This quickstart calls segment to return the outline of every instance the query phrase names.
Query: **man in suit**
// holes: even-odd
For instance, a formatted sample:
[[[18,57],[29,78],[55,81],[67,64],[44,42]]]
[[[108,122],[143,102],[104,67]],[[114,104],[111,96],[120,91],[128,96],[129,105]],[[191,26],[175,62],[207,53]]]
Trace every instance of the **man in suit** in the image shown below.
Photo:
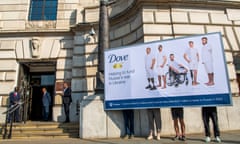
[[[10,104],[9,107],[13,107],[15,104],[19,103],[20,99],[20,96],[19,89],[20,88],[16,87],[15,86],[14,91],[10,92],[9,96],[10,100]],[[19,108],[17,108],[14,112],[13,122],[14,121],[19,122],[20,121],[19,112]],[[11,118],[11,116],[8,117],[8,122],[10,122]]]
[[[66,122],[70,122],[69,115],[69,108],[71,101],[72,103],[71,92],[71,88],[69,87],[67,82],[64,82],[64,86],[63,97],[62,96],[64,108],[66,118],[65,122],[68,123]]]
[[[44,88],[46,87],[42,88],[43,95],[42,99],[43,109],[43,119],[44,121],[48,121],[49,113],[49,107],[51,104],[51,97],[49,93],[48,93],[46,88]]]

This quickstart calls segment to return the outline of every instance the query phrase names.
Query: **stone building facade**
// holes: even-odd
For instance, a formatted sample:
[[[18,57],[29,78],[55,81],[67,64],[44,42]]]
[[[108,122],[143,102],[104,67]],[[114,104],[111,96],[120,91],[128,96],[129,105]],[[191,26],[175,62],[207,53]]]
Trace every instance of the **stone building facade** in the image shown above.
[[[0,112],[7,110],[8,94],[15,86],[20,86],[24,95],[29,99],[28,120],[39,120],[40,116],[34,113],[39,112],[39,104],[40,91],[43,86],[47,87],[52,96],[53,102],[51,118],[54,121],[64,121],[64,117],[61,98],[63,81],[67,81],[71,84],[73,101],[71,105],[71,112],[70,121],[80,121],[80,138],[99,137],[118,137],[123,134],[123,119],[120,111],[104,111],[102,96],[94,95],[94,91],[96,83],[97,59],[98,28],[99,16],[99,0],[58,0],[57,7],[57,16],[56,20],[33,21],[28,19],[31,0],[9,0],[0,2]],[[120,0],[108,6],[109,19],[110,25],[110,48],[158,40],[160,40],[213,32],[221,32],[224,44],[226,58],[232,95],[233,106],[229,107],[219,107],[219,121],[221,130],[229,130],[240,129],[240,105],[238,81],[240,49],[240,0],[234,0],[217,1],[173,0]],[[196,133],[203,132],[203,128],[200,111],[200,107],[188,108],[185,108],[185,115],[186,129],[187,133]],[[135,110],[135,129],[136,135],[143,136],[148,134],[148,125],[147,121],[146,110]],[[169,108],[162,108],[163,134],[174,134],[170,112]],[[89,32],[92,28],[96,31],[96,35],[90,35]],[[3,122],[5,118],[1,114],[0,121]]]

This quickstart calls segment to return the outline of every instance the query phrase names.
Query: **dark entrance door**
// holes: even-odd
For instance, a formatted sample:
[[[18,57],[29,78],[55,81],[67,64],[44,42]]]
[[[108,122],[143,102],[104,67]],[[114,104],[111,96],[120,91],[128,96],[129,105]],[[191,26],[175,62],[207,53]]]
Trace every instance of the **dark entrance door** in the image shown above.
[[[42,95],[43,97],[42,88],[44,88],[45,87],[50,94],[51,98],[51,105],[49,109],[50,111],[49,116],[49,120],[52,120],[52,111],[53,97],[54,91],[55,77],[55,73],[51,72],[44,72],[39,73],[30,73],[30,78],[31,94],[30,119],[30,120],[35,121],[43,120],[42,119]]]

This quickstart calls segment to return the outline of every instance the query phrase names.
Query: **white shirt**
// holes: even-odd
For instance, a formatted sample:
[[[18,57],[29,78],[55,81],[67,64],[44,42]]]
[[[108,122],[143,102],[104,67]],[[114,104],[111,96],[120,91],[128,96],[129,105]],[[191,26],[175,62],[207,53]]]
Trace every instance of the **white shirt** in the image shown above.
[[[149,53],[151,54],[147,54],[145,57],[145,68],[149,69],[152,65],[152,62],[154,58],[155,58],[153,54]]]
[[[156,57],[158,58],[156,58],[157,62],[157,67],[161,66],[164,62],[164,57],[166,57],[166,54],[162,51],[160,52],[158,52]]]
[[[188,48],[185,52],[185,53],[190,61],[193,62],[198,62],[198,57],[197,59],[198,51],[196,48]]]
[[[180,69],[180,68],[179,64],[175,61],[171,61],[171,59],[168,64],[169,64],[169,66],[174,68],[178,70]]]
[[[207,62],[212,62],[213,61],[212,54],[212,49],[211,45],[207,44],[205,44],[204,46],[203,44],[202,51],[202,60],[204,63]]]

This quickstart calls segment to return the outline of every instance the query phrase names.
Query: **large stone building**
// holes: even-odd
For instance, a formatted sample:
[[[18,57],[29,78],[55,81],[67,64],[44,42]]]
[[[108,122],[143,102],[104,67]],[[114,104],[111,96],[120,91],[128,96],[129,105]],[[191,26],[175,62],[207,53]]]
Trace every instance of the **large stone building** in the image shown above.
[[[28,100],[28,120],[41,120],[41,88],[46,86],[51,95],[53,100],[53,104],[51,110],[51,116],[53,121],[64,121],[64,116],[61,103],[62,83],[67,80],[71,85],[73,102],[71,105],[71,121],[80,121],[80,138],[95,137],[119,137],[123,132],[123,119],[120,111],[104,111],[102,97],[94,95],[96,82],[98,41],[99,0],[8,0],[6,1],[0,1],[0,113],[0,122],[5,121],[5,114],[3,117],[2,112],[6,110],[9,92],[16,86],[20,86],[23,94]],[[238,81],[240,49],[240,0],[220,0],[222,1],[206,0],[118,0],[108,6],[108,10],[110,27],[110,48],[152,41],[213,32],[221,32],[224,44],[226,58],[232,95],[233,106],[229,107],[219,107],[219,121],[221,130],[229,130],[240,129],[240,105]],[[185,108],[186,133],[196,133],[203,132],[203,129],[199,107],[189,108]],[[148,124],[145,110],[135,110],[135,127],[136,135],[144,136],[148,134]],[[163,134],[174,134],[169,108],[162,108]],[[89,32],[92,28],[96,31],[96,35],[90,35]]]

